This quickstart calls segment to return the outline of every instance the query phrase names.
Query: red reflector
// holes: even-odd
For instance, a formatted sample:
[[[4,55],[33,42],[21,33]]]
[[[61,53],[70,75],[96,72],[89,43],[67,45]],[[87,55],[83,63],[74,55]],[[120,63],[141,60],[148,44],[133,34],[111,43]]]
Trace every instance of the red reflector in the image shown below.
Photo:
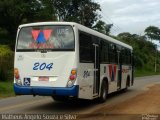
[[[39,81],[49,81],[49,77],[39,77]]]
[[[16,73],[15,78],[18,79],[20,78],[18,73],[17,75]]]
[[[71,75],[70,78],[70,80],[74,80],[75,79],[75,75]]]

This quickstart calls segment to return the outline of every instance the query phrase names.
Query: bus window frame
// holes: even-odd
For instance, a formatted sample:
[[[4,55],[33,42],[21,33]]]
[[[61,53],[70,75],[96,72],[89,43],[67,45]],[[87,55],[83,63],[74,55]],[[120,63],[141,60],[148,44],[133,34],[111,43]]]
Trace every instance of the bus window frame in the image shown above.
[[[75,51],[76,44],[76,40],[74,39],[76,39],[75,34],[75,30],[74,30],[72,25],[34,25],[32,26],[26,26],[19,28],[21,29],[17,28],[19,29],[18,35],[16,39],[17,43],[16,41],[16,45],[15,49],[16,47],[16,52],[37,52],[41,51],[39,52],[48,51]],[[18,44],[19,40],[18,40],[20,33],[20,32],[22,28],[33,27],[44,27],[45,26],[71,26],[71,28],[73,31],[73,36],[74,42],[73,40],[74,44],[74,48],[70,49],[18,49]]]
[[[79,49],[79,62],[82,63],[94,63],[93,49],[92,42],[93,44],[93,35],[91,34],[89,34],[83,31],[79,30],[78,33],[78,39],[79,37],[78,42],[78,46],[80,46],[76,49]],[[90,50],[91,54],[91,56],[90,56],[92,60],[88,61],[86,60],[82,60],[81,57],[80,51],[81,53],[80,44],[80,34],[83,34],[87,36],[91,37],[91,43],[90,48],[91,52]]]

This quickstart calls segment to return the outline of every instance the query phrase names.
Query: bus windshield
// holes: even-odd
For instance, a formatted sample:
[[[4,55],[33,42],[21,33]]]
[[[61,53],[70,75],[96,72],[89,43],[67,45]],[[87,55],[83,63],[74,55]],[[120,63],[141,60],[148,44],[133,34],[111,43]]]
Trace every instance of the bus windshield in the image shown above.
[[[73,29],[71,26],[59,25],[52,26],[47,25],[49,26],[39,26],[25,27],[21,28],[21,29],[18,36],[17,46],[17,50],[38,50],[42,49],[57,50],[74,50],[74,45],[75,47],[74,40],[74,34]]]

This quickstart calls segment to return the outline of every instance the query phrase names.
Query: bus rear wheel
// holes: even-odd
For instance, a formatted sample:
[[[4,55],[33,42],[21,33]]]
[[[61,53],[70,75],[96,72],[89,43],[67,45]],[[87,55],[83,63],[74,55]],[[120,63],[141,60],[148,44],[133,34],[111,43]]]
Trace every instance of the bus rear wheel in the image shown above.
[[[102,103],[106,101],[108,93],[108,86],[106,82],[104,80],[102,83],[100,97],[99,98],[99,102],[101,102]]]
[[[126,83],[126,88],[125,86],[124,91],[127,91],[129,86],[130,86],[130,77],[128,75]]]

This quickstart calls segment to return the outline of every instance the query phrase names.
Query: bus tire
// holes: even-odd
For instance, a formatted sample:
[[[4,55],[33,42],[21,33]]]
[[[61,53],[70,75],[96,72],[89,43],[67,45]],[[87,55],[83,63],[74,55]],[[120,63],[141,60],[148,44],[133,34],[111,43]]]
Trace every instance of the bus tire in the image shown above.
[[[64,102],[69,100],[67,96],[59,96],[55,95],[57,96],[52,96],[53,100],[55,101]]]
[[[129,76],[127,77],[126,86],[124,90],[127,91],[129,86],[130,86],[129,82],[130,84],[130,77]]]
[[[99,100],[100,103],[102,103],[106,101],[108,93],[108,85],[106,81],[103,81],[102,83],[100,95]]]

